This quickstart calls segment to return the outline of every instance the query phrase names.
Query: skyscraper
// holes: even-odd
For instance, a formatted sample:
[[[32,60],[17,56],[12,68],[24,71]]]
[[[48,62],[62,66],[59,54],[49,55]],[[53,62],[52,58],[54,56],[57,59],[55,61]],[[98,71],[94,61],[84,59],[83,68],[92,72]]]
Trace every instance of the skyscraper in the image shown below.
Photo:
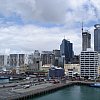
[[[70,43],[71,42],[65,39],[63,39],[61,44],[60,47],[60,52],[62,57],[64,57],[65,63],[72,63],[73,55],[73,45],[74,44]]]
[[[54,53],[51,51],[42,51],[41,56],[42,65],[49,64],[50,64],[54,65],[55,57]]]
[[[83,32],[82,30],[82,51],[86,51],[88,49],[86,48],[91,48],[91,34],[87,31]]]
[[[98,52],[96,51],[90,50],[92,49],[87,49],[87,51],[82,51],[80,55],[80,65],[81,77],[84,77],[93,78],[97,77],[98,73]]]
[[[95,27],[94,31],[94,50],[98,52],[100,52],[100,24],[97,24],[93,26]]]

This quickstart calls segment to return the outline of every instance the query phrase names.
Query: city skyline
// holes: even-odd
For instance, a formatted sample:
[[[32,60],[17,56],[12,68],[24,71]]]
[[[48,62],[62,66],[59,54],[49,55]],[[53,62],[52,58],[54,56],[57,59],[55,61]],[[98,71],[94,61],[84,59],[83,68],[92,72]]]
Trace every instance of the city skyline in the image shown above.
[[[60,44],[64,37],[69,40],[73,43],[73,47],[75,54],[80,54],[80,53],[82,49],[82,39],[81,41],[82,33],[81,29],[82,23],[83,20],[84,29],[89,30],[92,38],[92,48],[94,47],[93,42],[94,34],[93,36],[94,30],[94,24],[100,23],[99,22],[100,16],[99,11],[100,13],[100,9],[99,6],[100,2],[99,0],[93,1],[95,0],[80,0],[77,4],[77,0],[73,0],[73,2],[69,0],[55,0],[57,1],[51,0],[50,1],[44,0],[19,0],[11,2],[11,0],[3,0],[5,1],[0,0],[0,36],[1,34],[0,41],[0,53],[2,53],[7,52],[5,53],[14,52],[19,52],[23,51],[30,52],[36,50],[43,51],[45,50],[50,51],[54,49],[60,49]]]

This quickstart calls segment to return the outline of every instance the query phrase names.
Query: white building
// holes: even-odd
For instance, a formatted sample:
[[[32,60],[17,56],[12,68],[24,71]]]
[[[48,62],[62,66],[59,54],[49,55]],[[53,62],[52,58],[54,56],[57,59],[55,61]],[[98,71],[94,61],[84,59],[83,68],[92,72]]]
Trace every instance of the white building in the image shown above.
[[[77,73],[79,76],[80,74],[80,65],[78,64],[64,64],[65,73],[68,77],[72,77]]]
[[[87,49],[87,51],[82,51],[80,55],[80,67],[81,77],[84,77],[93,78],[97,77],[98,73],[98,53],[97,52],[90,49]]]
[[[98,53],[98,74],[100,77],[100,53]]]

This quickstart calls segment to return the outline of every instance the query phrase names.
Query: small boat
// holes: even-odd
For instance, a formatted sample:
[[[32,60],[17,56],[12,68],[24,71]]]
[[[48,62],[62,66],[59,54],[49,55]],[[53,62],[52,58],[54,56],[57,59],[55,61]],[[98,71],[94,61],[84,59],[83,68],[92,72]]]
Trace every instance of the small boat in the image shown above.
[[[30,85],[24,85],[23,88],[25,89],[30,87]]]
[[[91,87],[99,87],[100,89],[100,83],[93,83],[95,84],[90,84]]]

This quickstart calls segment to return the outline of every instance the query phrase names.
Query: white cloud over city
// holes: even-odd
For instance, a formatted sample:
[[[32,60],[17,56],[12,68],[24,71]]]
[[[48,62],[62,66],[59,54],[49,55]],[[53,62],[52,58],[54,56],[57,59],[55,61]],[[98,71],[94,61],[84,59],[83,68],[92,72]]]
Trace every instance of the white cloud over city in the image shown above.
[[[92,35],[93,36],[93,25],[97,23],[99,23],[98,22],[100,18],[100,9],[99,4],[100,6],[100,1],[98,0],[94,1],[96,0],[0,0],[0,49],[1,47],[0,52],[4,52],[4,51],[8,52],[10,48],[11,51],[33,51],[36,49],[40,50],[40,51],[44,50],[48,50],[59,49],[59,47],[63,38],[69,39],[73,44],[75,53],[78,54],[80,53],[81,49],[81,25],[82,21],[86,24],[85,29],[89,29]],[[23,22],[25,24],[21,24],[20,22],[17,23],[18,20],[16,18],[20,18]],[[16,16],[18,17],[12,19],[14,19],[13,21],[9,20],[13,17],[11,16]],[[93,37],[92,38],[92,48],[93,46]],[[52,26],[48,27],[50,23],[50,25]],[[38,22],[38,26],[37,24]],[[40,22],[40,26],[39,24]]]

